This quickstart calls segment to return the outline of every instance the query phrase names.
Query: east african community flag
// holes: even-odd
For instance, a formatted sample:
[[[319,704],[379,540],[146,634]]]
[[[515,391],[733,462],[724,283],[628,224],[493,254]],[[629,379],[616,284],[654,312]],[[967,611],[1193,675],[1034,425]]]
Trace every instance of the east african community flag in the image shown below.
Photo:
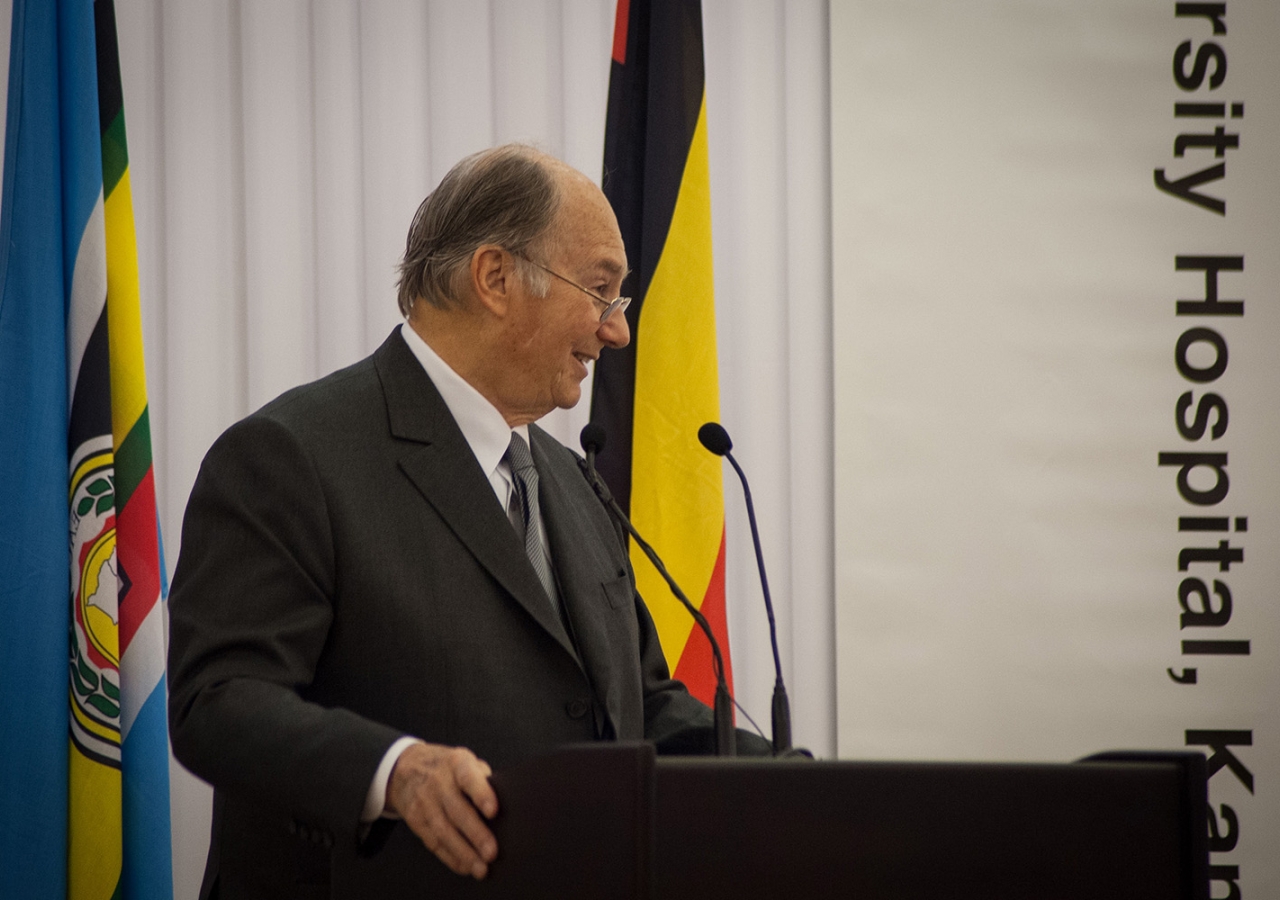
[[[168,761],[163,668],[162,573],[151,456],[133,218],[114,12],[110,0],[14,0],[0,238],[0,606],[4,614],[0,652],[0,893],[25,898],[158,900],[171,897]]]

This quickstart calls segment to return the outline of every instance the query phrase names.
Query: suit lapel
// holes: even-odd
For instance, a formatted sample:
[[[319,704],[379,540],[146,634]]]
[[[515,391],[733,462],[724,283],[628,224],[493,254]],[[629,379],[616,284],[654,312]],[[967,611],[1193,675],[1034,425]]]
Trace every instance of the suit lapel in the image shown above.
[[[407,442],[399,460],[400,469],[477,560],[517,602],[573,656],[577,656],[563,626],[546,597],[544,591],[486,477],[441,396],[397,330],[373,355],[387,402],[392,436]]]
[[[610,614],[602,582],[626,575],[626,570],[609,558],[605,549],[613,538],[612,533],[601,534],[593,531],[588,511],[596,502],[576,466],[562,464],[568,456],[558,442],[536,426],[530,426],[531,445],[540,480],[540,504],[558,574],[562,600],[570,617],[582,662],[598,697],[616,723],[619,712],[614,681],[617,662],[608,634],[607,618]]]

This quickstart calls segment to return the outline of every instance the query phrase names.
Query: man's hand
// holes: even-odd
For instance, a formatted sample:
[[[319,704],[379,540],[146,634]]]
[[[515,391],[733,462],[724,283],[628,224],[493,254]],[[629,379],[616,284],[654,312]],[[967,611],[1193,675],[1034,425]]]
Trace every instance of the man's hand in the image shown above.
[[[497,841],[481,817],[492,820],[498,809],[497,797],[488,781],[492,768],[467,749],[433,744],[414,744],[402,753],[392,771],[388,784],[386,808],[400,816],[431,852],[456,873],[483,879],[497,854]]]

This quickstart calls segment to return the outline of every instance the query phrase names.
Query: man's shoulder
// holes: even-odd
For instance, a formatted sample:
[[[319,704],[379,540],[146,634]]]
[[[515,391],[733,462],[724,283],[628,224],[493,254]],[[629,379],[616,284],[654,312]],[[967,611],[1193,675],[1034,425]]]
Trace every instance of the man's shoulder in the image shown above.
[[[406,358],[411,362],[411,356],[397,329],[374,353],[354,363],[313,381],[290,389],[264,405],[244,420],[270,420],[292,430],[307,432],[319,429],[325,431],[353,427],[359,422],[385,422],[387,401],[384,381],[389,371],[404,374]]]
[[[285,424],[315,422],[318,416],[323,418],[367,410],[372,400],[381,393],[372,355],[311,382],[290,389],[265,404],[247,418],[266,418]]]
[[[311,460],[302,468],[308,468],[320,460],[343,454],[350,455],[352,445],[369,446],[370,437],[386,431],[386,413],[367,359],[315,381],[290,389],[225,429],[207,451],[200,471],[211,477],[233,471],[242,473],[246,468],[278,473],[281,467],[298,466],[302,460]]]
[[[309,383],[288,390],[224,430],[207,452],[201,470],[212,475],[256,467],[268,472],[292,465],[340,474],[361,460],[374,461],[379,449],[395,446],[386,384],[386,351],[398,342],[405,355],[410,353],[396,332],[375,353],[355,363]],[[406,382],[413,373],[392,353],[391,372]]]

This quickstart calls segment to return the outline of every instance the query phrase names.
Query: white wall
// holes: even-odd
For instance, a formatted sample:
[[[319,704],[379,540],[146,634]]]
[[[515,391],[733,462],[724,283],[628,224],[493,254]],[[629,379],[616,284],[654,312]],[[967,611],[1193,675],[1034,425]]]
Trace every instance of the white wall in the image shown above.
[[[1280,6],[1260,0],[1227,3],[1224,35],[1165,0],[1077,0],[1073,2],[842,0],[832,3],[833,254],[840,273],[834,296],[836,545],[839,751],[844,756],[1063,761],[1110,748],[1212,751],[1188,731],[1251,731],[1251,745],[1233,749],[1255,780],[1252,791],[1228,766],[1211,775],[1209,796],[1217,814],[1227,804],[1239,818],[1239,845],[1212,855],[1214,864],[1239,867],[1243,896],[1272,896],[1280,884],[1276,690],[1280,687],[1275,543],[1280,532],[1280,390],[1277,240],[1280,236],[1280,117],[1272,101],[1280,76]],[[1176,468],[1158,466],[1160,452],[1228,452],[1230,494],[1209,505],[1188,504],[1176,490]],[[1220,273],[1220,297],[1245,299],[1244,316],[1177,315],[1177,300],[1205,297],[1205,273],[1175,269],[1175,256],[1243,255],[1245,271]],[[1174,364],[1178,337],[1194,326],[1217,329],[1229,346],[1229,367],[1212,385],[1188,381]],[[1179,587],[1192,576],[1229,585],[1235,604],[1229,623],[1213,627],[1183,623]],[[1176,428],[1176,401],[1187,390],[1218,393],[1229,404],[1229,429],[1219,438],[1187,438]],[[1184,89],[1174,82],[1175,51],[1185,40],[1198,52],[1213,43],[1228,59],[1221,89]],[[1198,188],[1227,202],[1224,216],[1156,189],[1155,170],[1180,178],[1223,162],[1226,176]],[[1175,103],[1244,103],[1241,118],[1175,117]],[[1239,138],[1238,149],[1174,148],[1179,134],[1212,134],[1216,126]],[[1217,547],[1221,539],[1244,553],[1239,563],[1185,561],[1184,548]],[[1183,640],[1250,641],[1249,655],[1207,655],[1186,650]],[[1229,533],[1180,531],[1181,517],[1221,517]],[[1196,683],[1175,683],[1170,670],[1196,669]],[[1192,483],[1205,490],[1215,479],[1201,467]],[[1206,344],[1193,353],[1198,367],[1213,359]]]

